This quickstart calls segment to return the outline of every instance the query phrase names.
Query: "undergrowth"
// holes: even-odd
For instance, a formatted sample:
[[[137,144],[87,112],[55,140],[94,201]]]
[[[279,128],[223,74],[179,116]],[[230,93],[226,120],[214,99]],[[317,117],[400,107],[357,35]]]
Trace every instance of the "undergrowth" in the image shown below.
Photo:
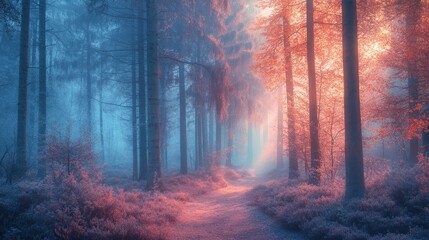
[[[82,139],[75,141],[65,138],[51,138],[44,158],[47,164],[49,175],[44,181],[34,180],[28,180],[0,188],[0,239],[156,239],[165,239],[169,232],[169,228],[176,220],[181,211],[184,202],[189,200],[198,195],[226,186],[228,180],[240,178],[242,174],[238,171],[225,168],[212,168],[185,176],[180,175],[165,177],[155,191],[148,192],[144,190],[144,182],[134,183],[134,188],[127,189],[104,184],[100,169],[94,164],[95,160],[91,144]]]
[[[343,196],[344,182],[341,180],[331,181],[319,186],[314,186],[301,182],[289,182],[285,179],[273,181],[267,185],[255,187],[251,192],[250,196],[254,205],[258,206],[266,212],[279,220],[282,224],[290,229],[301,231],[310,239],[417,239],[429,239],[429,169],[426,161],[422,161],[421,166],[411,169],[398,169],[367,181],[367,194],[364,199],[351,201],[344,201]]]

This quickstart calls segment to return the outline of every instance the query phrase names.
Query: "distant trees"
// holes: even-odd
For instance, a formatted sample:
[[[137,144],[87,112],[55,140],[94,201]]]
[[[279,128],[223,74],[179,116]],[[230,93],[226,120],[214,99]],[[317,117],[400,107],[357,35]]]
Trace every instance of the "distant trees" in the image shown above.
[[[426,36],[428,31],[425,27],[428,23],[425,19],[428,4],[424,1],[418,0],[410,1],[398,1],[398,5],[400,6],[400,10],[396,10],[396,12],[402,13],[403,18],[399,20],[402,25],[399,32],[400,37],[403,42],[402,48],[404,49],[400,61],[404,65],[400,66],[400,70],[405,72],[407,81],[407,97],[408,104],[407,109],[408,113],[408,124],[407,134],[409,141],[409,149],[408,162],[410,166],[415,166],[418,161],[418,154],[421,152],[419,148],[419,141],[426,130],[428,122],[425,112],[427,112],[427,94],[424,90],[427,86],[427,71],[423,70],[428,62],[426,57],[423,56],[427,50],[428,44],[423,40]]]
[[[5,30],[10,30],[11,24],[20,22],[19,21],[19,12],[18,10],[11,0],[0,0],[0,21],[3,25],[4,23]]]
[[[231,13],[225,20],[226,31],[221,38],[222,44],[225,50],[225,60],[228,64],[229,68],[231,86],[229,91],[233,93],[229,95],[228,104],[228,113],[224,124],[226,137],[226,158],[225,163],[228,167],[233,165],[232,160],[233,153],[237,151],[239,147],[233,142],[242,140],[234,137],[238,132],[239,123],[243,120],[247,118],[248,114],[247,107],[249,99],[254,97],[250,95],[250,86],[256,77],[252,72],[244,71],[242,69],[248,69],[252,63],[252,58],[254,47],[254,42],[247,28],[251,19],[249,16],[246,16],[245,7],[249,7],[247,2],[242,1],[235,1],[230,3]]]
[[[258,74],[262,74],[264,81],[269,88],[280,87],[278,88],[286,87],[286,98],[279,94],[279,106],[278,113],[282,115],[278,117],[278,134],[280,138],[277,140],[278,148],[278,153],[277,157],[279,158],[283,142],[287,142],[289,169],[289,178],[293,179],[299,177],[298,152],[300,147],[297,143],[295,121],[296,116],[295,111],[295,93],[293,71],[296,60],[292,59],[292,54],[301,55],[301,50],[297,48],[299,44],[296,37],[293,33],[298,30],[290,21],[292,14],[292,9],[288,2],[283,2],[275,0],[267,2],[261,1],[260,6],[265,8],[272,7],[273,9],[272,14],[266,18],[262,18],[257,21],[256,27],[262,30],[262,33],[266,40],[265,44],[260,47],[260,52],[255,55],[255,66],[258,71]],[[283,111],[284,105],[282,99],[286,99],[287,125],[287,139],[284,139],[283,132]],[[277,47],[281,47],[283,51],[276,51]],[[281,89],[277,91],[283,92]]]
[[[376,89],[379,96],[378,104],[371,107],[370,118],[380,123],[381,127],[377,133],[385,141],[395,145],[396,153],[386,152],[390,155],[394,154],[394,159],[402,165],[402,160],[412,167],[416,166],[419,154],[424,152],[425,141],[423,139],[429,124],[427,116],[428,108],[427,109],[428,96],[426,91],[428,71],[426,70],[427,60],[427,55],[429,47],[427,39],[428,32],[427,28],[428,4],[424,1],[391,1],[378,3],[379,12],[376,12],[378,17],[384,20],[381,26],[385,36],[380,36],[379,41],[383,44],[382,59],[379,64],[381,69],[388,69],[392,72],[387,76],[382,76],[378,81],[373,83],[372,88]]]

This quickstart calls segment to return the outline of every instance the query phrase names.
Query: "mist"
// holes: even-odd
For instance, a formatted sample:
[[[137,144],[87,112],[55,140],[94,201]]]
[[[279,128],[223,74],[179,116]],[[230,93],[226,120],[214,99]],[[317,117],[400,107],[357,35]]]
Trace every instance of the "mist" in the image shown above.
[[[0,239],[429,239],[429,117],[428,108],[429,5],[428,1],[360,0],[341,1],[247,0],[32,0],[0,0]]]

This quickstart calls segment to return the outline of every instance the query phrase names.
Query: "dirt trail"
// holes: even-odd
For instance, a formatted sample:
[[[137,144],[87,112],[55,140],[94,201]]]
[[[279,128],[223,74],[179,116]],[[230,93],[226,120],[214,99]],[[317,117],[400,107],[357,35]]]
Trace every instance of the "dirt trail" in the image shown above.
[[[190,239],[194,240],[199,239],[218,240],[239,239],[252,240],[301,239],[305,239],[299,234],[287,231],[271,218],[267,216],[255,207],[248,205],[249,201],[246,197],[246,193],[259,182],[253,178],[247,178],[230,183],[228,187],[220,189],[197,198],[192,202],[186,204],[182,213],[174,227],[168,239]]]

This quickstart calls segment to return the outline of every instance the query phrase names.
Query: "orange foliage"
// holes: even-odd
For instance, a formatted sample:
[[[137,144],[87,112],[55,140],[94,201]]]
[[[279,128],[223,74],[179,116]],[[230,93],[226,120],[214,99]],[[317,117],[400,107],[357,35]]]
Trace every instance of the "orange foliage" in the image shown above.
[[[308,100],[306,54],[305,2],[294,0],[259,0],[256,5],[262,9],[263,14],[256,19],[252,29],[261,35],[262,41],[254,57],[255,61],[253,69],[261,77],[266,88],[272,90],[282,86],[285,81],[285,72],[288,67],[292,69],[295,87],[295,94],[298,146],[300,154],[300,162],[308,158]],[[332,173],[342,164],[344,148],[343,91],[343,80],[341,7],[341,2],[332,0],[328,1],[314,0],[315,32],[316,78],[317,84],[319,124],[322,156],[322,171]],[[393,31],[389,11],[386,10],[390,2],[378,0],[358,1],[359,33],[359,47],[361,90],[361,106],[364,128],[368,129],[377,119],[376,113],[380,111],[383,103],[380,99],[386,94],[386,72],[384,56],[393,49],[392,44],[392,37]],[[287,36],[291,44],[290,49],[284,49],[282,23],[283,16],[289,20]],[[292,66],[285,66],[283,51],[288,51],[292,53]],[[364,129],[364,136],[368,136],[368,131]],[[366,137],[367,141],[372,139]],[[285,142],[288,137],[284,137]]]

